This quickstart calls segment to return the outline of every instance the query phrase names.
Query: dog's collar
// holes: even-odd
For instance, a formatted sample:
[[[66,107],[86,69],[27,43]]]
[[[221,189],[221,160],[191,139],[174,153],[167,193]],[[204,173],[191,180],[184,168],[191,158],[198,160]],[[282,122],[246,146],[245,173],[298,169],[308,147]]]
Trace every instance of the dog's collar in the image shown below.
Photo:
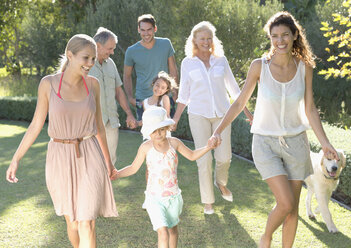
[[[337,180],[340,178],[338,177],[329,177],[324,174],[323,174],[326,179],[333,180]]]

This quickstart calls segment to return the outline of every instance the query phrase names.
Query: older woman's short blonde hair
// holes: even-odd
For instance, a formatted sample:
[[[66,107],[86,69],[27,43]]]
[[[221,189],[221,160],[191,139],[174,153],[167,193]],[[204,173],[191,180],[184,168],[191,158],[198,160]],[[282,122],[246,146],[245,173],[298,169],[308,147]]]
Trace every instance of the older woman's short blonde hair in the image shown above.
[[[198,49],[194,41],[195,38],[197,33],[203,31],[208,31],[212,34],[213,40],[212,46],[210,50],[212,55],[214,55],[218,57],[220,57],[224,56],[224,52],[223,48],[222,43],[216,36],[216,29],[210,22],[206,21],[202,21],[194,26],[191,32],[191,33],[187,39],[185,47],[185,53],[187,57],[192,57],[196,56]]]

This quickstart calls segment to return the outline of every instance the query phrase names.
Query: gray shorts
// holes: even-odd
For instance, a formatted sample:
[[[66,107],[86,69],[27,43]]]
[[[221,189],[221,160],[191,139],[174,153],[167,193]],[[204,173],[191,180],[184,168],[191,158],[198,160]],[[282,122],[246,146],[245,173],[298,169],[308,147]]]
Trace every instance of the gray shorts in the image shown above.
[[[310,157],[310,150],[306,132],[303,132],[294,136],[265,136],[257,134],[253,134],[252,151],[253,159],[256,167],[261,175],[263,180],[280,175],[286,175],[289,180],[305,180],[309,175],[313,174],[313,170]]]

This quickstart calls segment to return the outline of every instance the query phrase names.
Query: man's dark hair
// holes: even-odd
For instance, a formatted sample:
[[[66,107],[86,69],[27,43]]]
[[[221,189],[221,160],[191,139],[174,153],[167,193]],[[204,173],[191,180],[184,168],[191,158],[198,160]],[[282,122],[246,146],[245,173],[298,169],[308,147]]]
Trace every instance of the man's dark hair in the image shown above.
[[[138,25],[140,28],[140,23],[142,22],[146,22],[151,24],[154,28],[156,25],[156,21],[154,17],[155,16],[153,16],[150,14],[145,14],[138,17]]]

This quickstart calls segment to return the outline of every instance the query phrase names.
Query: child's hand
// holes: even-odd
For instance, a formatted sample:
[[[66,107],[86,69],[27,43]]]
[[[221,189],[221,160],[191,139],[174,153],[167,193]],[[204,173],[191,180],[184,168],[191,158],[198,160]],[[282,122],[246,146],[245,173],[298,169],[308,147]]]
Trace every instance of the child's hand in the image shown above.
[[[112,181],[116,179],[117,179],[118,170],[115,168],[114,168],[111,173],[110,176],[110,180]]]
[[[208,141],[207,145],[212,149],[216,148],[217,147],[221,144],[221,138],[219,134],[213,134]]]

